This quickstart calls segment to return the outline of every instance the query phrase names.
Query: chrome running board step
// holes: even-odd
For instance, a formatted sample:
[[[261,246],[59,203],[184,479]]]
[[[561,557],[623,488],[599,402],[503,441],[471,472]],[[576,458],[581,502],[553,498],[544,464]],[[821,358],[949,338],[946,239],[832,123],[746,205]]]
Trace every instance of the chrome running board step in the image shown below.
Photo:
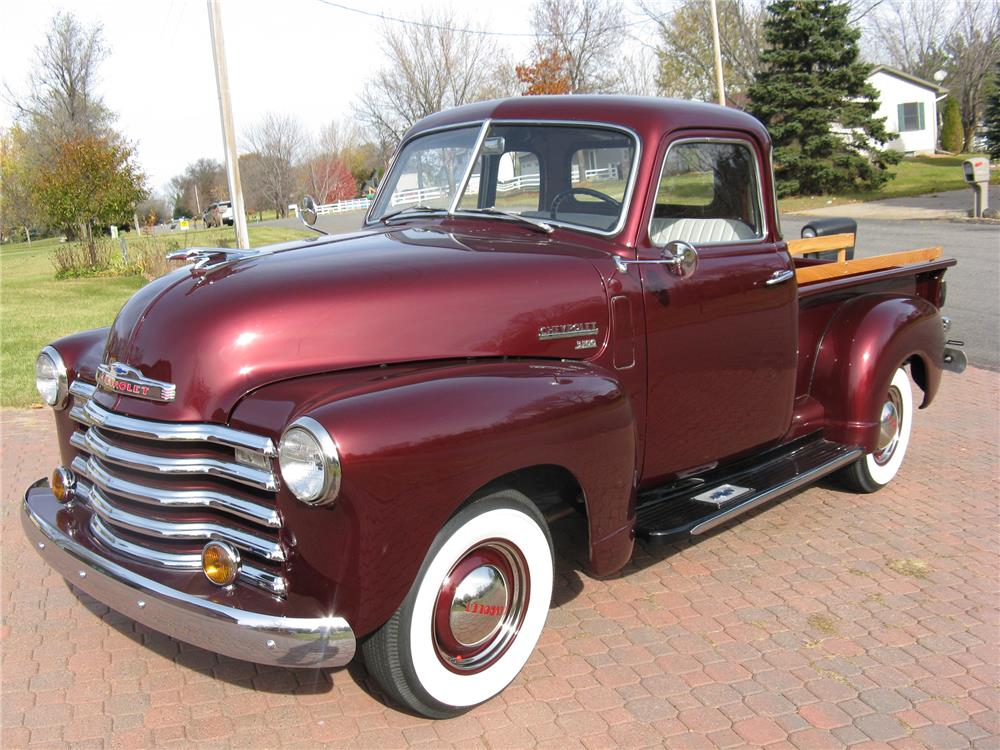
[[[696,479],[689,478],[673,484],[655,488],[640,493],[637,504],[636,537],[651,543],[665,543],[681,537],[700,535],[771,500],[809,484],[859,458],[864,453],[860,448],[845,446],[817,438],[807,438],[740,462]]]

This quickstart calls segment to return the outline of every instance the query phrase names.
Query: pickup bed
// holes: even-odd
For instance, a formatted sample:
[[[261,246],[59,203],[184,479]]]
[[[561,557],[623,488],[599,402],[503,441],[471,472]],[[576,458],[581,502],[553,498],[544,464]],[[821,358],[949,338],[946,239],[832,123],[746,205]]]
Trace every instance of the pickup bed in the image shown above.
[[[126,303],[111,327],[65,337],[42,350],[36,367],[40,392],[54,410],[62,463],[24,495],[24,528],[50,565],[101,602],[170,635],[237,658],[298,668],[346,665],[360,646],[370,672],[396,702],[428,716],[451,716],[487,699],[507,686],[528,659],[544,627],[554,578],[550,521],[571,512],[586,518],[592,573],[608,576],[629,561],[637,537],[653,543],[706,532],[775,497],[834,472],[854,491],[876,492],[898,473],[911,435],[917,386],[921,407],[935,398],[944,367],[960,370],[965,359],[945,341],[945,261],[936,248],[850,261],[813,260],[808,254],[854,244],[849,236],[786,242],[780,234],[766,130],[746,113],[667,99],[532,97],[464,106],[426,118],[406,133],[360,231],[244,251],[204,248],[180,254],[189,264],[149,284]]]

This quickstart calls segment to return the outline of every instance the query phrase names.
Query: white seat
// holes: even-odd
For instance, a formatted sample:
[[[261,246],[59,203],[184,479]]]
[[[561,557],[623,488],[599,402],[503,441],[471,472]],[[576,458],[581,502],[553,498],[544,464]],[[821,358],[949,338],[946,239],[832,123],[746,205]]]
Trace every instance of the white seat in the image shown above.
[[[756,238],[753,229],[739,220],[718,218],[674,218],[658,219],[654,218],[651,223],[651,239],[655,245],[664,245],[671,241],[678,240],[694,244],[721,242],[730,242]]]

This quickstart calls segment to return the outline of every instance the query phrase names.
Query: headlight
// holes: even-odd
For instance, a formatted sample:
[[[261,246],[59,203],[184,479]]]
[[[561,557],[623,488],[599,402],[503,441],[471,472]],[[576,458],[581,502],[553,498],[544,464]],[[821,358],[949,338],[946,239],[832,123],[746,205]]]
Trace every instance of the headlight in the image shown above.
[[[60,409],[64,407],[68,391],[67,382],[67,372],[61,356],[53,347],[47,345],[36,358],[35,369],[36,387],[43,401],[54,408]]]
[[[314,418],[302,417],[291,424],[285,431],[279,443],[278,454],[281,476],[291,492],[302,502],[313,505],[322,505],[334,502],[340,489],[341,470],[337,448],[333,440],[324,428]]]

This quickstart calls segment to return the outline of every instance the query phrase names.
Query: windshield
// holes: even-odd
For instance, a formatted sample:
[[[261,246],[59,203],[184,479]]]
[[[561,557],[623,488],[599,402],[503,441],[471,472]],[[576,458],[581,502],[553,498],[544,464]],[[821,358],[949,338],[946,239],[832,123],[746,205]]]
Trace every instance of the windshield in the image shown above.
[[[637,147],[633,136],[613,128],[586,125],[509,124],[492,122],[477,153],[473,153],[482,128],[466,127],[419,136],[405,145],[385,180],[370,218],[373,222],[404,212],[401,216],[412,217],[435,210],[448,211],[456,202],[457,191],[462,190],[455,212],[500,212],[607,234],[618,229],[625,208]]]
[[[480,130],[479,125],[420,136],[407,144],[394,162],[391,173],[385,180],[372,214],[372,219],[377,220],[388,214],[410,207],[420,206],[445,210],[449,209],[464,177],[473,153]]]

